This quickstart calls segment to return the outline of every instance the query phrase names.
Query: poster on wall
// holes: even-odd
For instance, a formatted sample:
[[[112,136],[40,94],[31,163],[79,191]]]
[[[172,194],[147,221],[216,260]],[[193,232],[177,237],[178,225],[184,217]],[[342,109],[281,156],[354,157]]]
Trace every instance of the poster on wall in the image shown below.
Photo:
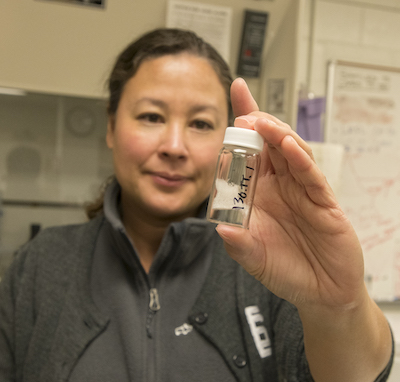
[[[62,3],[78,5],[89,6],[103,8],[105,7],[105,1],[107,0],[39,0],[42,1],[57,3]]]
[[[189,1],[175,0],[169,0],[166,19],[166,27],[171,28],[178,28],[191,30],[213,46],[227,62],[229,62],[231,33],[231,26],[232,10],[230,7],[218,6]]]

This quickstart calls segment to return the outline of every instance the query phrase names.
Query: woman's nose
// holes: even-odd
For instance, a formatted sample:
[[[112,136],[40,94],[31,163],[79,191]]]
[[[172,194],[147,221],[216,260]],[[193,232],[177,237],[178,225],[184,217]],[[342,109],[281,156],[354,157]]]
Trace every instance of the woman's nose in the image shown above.
[[[179,159],[184,158],[188,155],[185,130],[184,125],[176,123],[174,124],[166,125],[166,127],[160,144],[159,151],[162,156],[167,157],[173,159]]]

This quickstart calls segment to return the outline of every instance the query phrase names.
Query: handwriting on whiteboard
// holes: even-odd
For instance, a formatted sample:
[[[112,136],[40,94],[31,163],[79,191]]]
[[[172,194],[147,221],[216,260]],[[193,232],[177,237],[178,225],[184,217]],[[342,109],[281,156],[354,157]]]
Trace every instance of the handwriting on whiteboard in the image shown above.
[[[400,73],[366,69],[362,67],[348,67],[338,65],[333,83],[334,89],[332,93],[328,142],[341,144],[345,147],[340,184],[339,202],[352,223],[358,235],[364,253],[367,285],[372,296],[378,300],[390,300],[400,297]]]
[[[352,91],[363,92],[361,91],[376,93],[383,92],[388,93],[391,89],[391,76],[386,73],[378,73],[373,71],[347,70],[338,70],[337,75],[337,88],[342,91]]]

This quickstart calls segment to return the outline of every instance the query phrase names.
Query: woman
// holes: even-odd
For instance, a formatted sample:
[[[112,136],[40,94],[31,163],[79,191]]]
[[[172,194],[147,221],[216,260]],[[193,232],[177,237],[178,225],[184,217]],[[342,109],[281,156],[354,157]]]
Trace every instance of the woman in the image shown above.
[[[393,356],[390,330],[383,315],[367,294],[363,281],[362,251],[353,229],[341,210],[326,180],[313,161],[310,149],[289,127],[270,115],[260,112],[244,81],[238,78],[231,84],[229,69],[214,49],[190,32],[162,29],[147,34],[129,46],[118,58],[109,81],[110,94],[107,142],[113,153],[115,178],[105,191],[104,200],[90,215],[96,215],[88,224],[46,230],[21,250],[1,285],[0,336],[0,379],[6,381],[236,381],[387,381]],[[216,226],[203,219],[219,151],[230,114],[231,102],[237,127],[256,129],[266,140],[249,231],[225,225]]]

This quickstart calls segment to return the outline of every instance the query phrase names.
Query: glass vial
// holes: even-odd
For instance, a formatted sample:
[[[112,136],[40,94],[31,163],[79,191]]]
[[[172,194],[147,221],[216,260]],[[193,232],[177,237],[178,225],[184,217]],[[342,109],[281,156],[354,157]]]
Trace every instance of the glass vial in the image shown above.
[[[260,164],[260,153],[262,150],[264,142],[262,137],[255,130],[233,127],[227,127],[222,148],[220,152],[213,186],[208,206],[207,215],[207,219],[212,222],[238,226],[244,228],[248,227]]]

